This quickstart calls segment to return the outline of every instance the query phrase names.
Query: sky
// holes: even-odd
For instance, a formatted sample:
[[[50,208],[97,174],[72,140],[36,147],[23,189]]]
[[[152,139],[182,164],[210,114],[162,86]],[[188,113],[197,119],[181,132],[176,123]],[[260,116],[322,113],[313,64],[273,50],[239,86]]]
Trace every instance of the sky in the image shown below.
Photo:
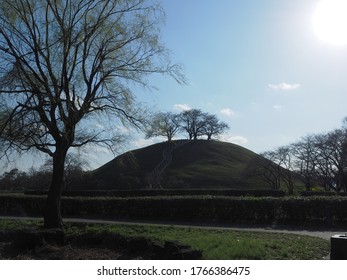
[[[174,111],[184,108],[198,108],[216,115],[230,125],[230,131],[221,139],[239,144],[258,153],[297,141],[308,134],[325,132],[340,127],[343,119],[347,114],[347,80],[345,76],[347,72],[347,46],[324,40],[315,31],[313,19],[320,0],[221,0],[217,1],[177,0],[173,1],[163,0],[162,4],[166,12],[166,25],[163,29],[162,39],[173,54],[173,60],[183,64],[190,85],[181,86],[167,79],[155,80],[158,91],[153,94],[152,100],[160,110]],[[341,33],[347,40],[347,23]]]
[[[158,90],[136,92],[137,99],[158,110],[178,112],[183,109],[194,108],[216,115],[230,126],[230,130],[219,139],[240,145],[255,152],[259,153],[292,143],[309,134],[322,133],[341,127],[342,120],[347,114],[347,21],[340,22],[334,27],[329,23],[337,18],[337,11],[347,12],[347,0],[328,0],[334,2],[346,3],[343,7],[339,7],[329,15],[316,21],[317,9],[323,0],[220,0],[216,1],[202,0],[160,0],[166,14],[166,22],[161,33],[161,39],[172,52],[172,61],[182,65],[188,81],[188,85],[179,85],[173,79],[157,76],[151,78],[151,82]],[[138,135],[123,148],[124,151],[142,147],[165,139],[153,139],[145,140],[143,135]],[[96,154],[88,154],[92,163],[91,168],[97,167],[112,159],[114,155],[101,150]],[[340,31],[334,36],[346,40],[341,42],[334,42],[332,38],[324,38],[324,33],[333,34],[332,29]]]

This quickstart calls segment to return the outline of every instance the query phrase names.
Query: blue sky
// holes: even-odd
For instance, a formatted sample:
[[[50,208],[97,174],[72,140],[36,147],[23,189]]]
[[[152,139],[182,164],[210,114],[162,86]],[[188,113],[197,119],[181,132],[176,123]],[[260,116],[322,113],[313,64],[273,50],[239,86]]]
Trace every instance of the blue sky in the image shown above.
[[[345,76],[347,68],[347,45],[337,46],[321,40],[316,35],[313,29],[312,17],[320,0],[228,0],[211,1],[163,0],[162,4],[167,14],[166,26],[163,30],[163,40],[173,53],[173,60],[183,64],[190,85],[182,87],[167,79],[154,80],[159,89],[152,98],[160,110],[175,110],[175,106],[186,104],[191,108],[197,108],[216,114],[230,125],[231,129],[224,138],[239,144],[256,152],[260,152],[293,142],[308,134],[328,131],[340,127],[343,118],[347,113],[347,80]]]
[[[258,153],[297,141],[305,135],[329,131],[341,126],[342,119],[347,115],[347,45],[335,45],[320,39],[314,32],[312,21],[313,15],[320,0],[220,0],[216,1],[200,0],[161,0],[162,5],[166,13],[166,23],[162,30],[162,40],[172,52],[172,60],[183,65],[189,84],[183,86],[168,78],[154,77],[150,80],[158,89],[154,91],[137,92],[138,100],[162,111],[178,111],[183,108],[197,108],[216,115],[230,125],[230,131],[220,139],[232,142]],[[101,150],[97,154],[89,155],[93,168],[103,164],[112,159],[113,155]],[[144,140],[144,135],[140,135],[126,146],[124,150],[139,148],[163,139]]]

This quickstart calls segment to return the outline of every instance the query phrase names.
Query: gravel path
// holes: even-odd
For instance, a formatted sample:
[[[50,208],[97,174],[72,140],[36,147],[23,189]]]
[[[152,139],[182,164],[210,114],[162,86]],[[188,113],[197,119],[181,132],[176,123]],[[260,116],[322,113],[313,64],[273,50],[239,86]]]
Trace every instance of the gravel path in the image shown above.
[[[347,229],[343,230],[336,229],[332,230],[328,229],[319,229],[315,228],[309,229],[300,229],[296,227],[270,227],[266,226],[262,227],[249,227],[242,225],[238,226],[220,225],[188,224],[157,222],[150,221],[146,222],[140,221],[126,221],[104,220],[92,219],[70,218],[65,218],[64,221],[66,222],[87,223],[110,224],[138,225],[151,225],[170,226],[174,226],[186,228],[204,228],[220,230],[250,231],[255,232],[287,233],[305,235],[322,238],[330,241],[330,237],[334,235],[343,235],[347,234]],[[0,216],[0,219],[5,219],[28,220],[37,219],[42,220],[42,218],[32,217],[22,217]]]

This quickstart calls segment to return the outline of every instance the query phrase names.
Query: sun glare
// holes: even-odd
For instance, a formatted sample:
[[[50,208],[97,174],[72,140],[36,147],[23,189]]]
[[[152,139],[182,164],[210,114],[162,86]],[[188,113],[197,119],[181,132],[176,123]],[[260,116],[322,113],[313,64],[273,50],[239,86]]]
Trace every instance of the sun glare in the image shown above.
[[[335,45],[343,45],[347,44],[347,0],[321,0],[318,5],[313,16],[313,27],[315,32],[319,39]]]

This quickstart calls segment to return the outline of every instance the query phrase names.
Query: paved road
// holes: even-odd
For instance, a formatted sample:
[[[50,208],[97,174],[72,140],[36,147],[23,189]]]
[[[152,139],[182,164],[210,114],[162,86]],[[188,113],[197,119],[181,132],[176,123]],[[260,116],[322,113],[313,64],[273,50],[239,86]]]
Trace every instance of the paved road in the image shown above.
[[[312,236],[317,237],[329,240],[331,236],[336,235],[347,235],[347,229],[345,230],[314,229],[303,229],[284,227],[278,228],[280,227],[255,227],[237,226],[203,225],[202,224],[196,225],[188,224],[170,223],[147,221],[149,222],[137,221],[126,221],[104,220],[92,219],[70,218],[64,218],[64,222],[88,223],[109,224],[139,225],[150,225],[171,226],[175,226],[185,228],[204,228],[220,230],[250,231],[255,232],[287,233]],[[0,219],[11,219],[30,220],[35,219],[42,220],[42,218],[32,217],[20,217],[4,216],[0,216]]]

